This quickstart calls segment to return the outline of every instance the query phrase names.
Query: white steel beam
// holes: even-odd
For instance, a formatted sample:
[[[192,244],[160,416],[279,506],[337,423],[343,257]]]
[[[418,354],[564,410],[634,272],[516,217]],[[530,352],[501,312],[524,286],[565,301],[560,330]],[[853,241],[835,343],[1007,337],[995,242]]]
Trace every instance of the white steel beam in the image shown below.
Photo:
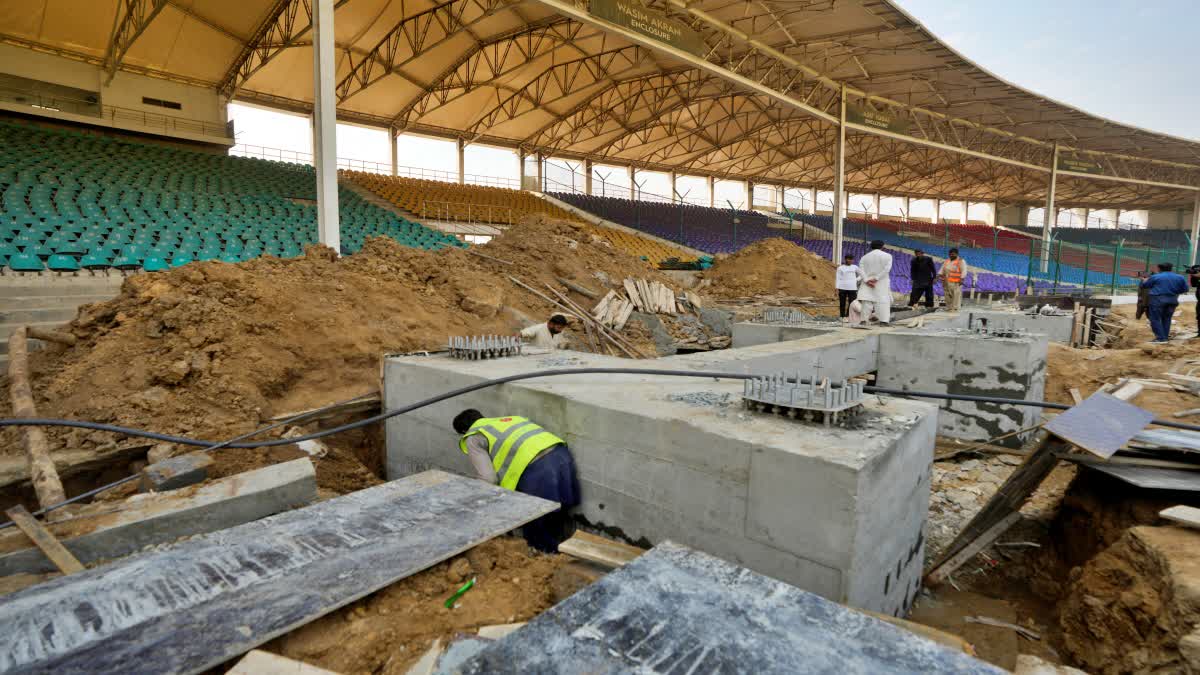
[[[457,166],[457,174],[458,182],[461,186],[465,184],[465,142],[461,137],[456,140]]]
[[[844,211],[846,126],[846,94],[844,85],[840,91],[839,120],[835,150],[833,205],[833,236],[832,259],[835,264],[842,260],[843,239],[844,235]]]
[[[394,177],[398,175],[398,151],[397,147],[398,135],[397,130],[392,126],[388,131],[390,142],[391,174]]]
[[[586,158],[584,162],[585,178],[584,182],[585,190],[585,194],[589,195],[593,195],[593,178],[594,168],[592,160]]]
[[[314,0],[312,9],[314,73],[313,153],[316,172],[318,227],[319,242],[331,248],[340,255],[340,229],[338,203],[338,182],[336,156],[336,104],[334,96],[334,87],[336,80],[336,66],[334,58],[334,0]]]
[[[1052,154],[1044,221],[1042,233],[1041,270],[1044,273],[1048,272],[1050,250],[1051,229],[1056,224],[1055,197],[1058,169],[1059,149],[1056,142]]]

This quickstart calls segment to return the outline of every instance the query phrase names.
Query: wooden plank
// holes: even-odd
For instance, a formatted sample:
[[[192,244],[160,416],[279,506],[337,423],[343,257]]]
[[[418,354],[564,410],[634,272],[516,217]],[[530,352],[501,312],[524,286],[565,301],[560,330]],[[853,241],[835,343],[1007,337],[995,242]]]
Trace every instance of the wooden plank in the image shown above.
[[[1159,516],[1171,521],[1191,528],[1200,529],[1200,508],[1198,508],[1182,505],[1178,505],[1163,510],[1159,512]]]
[[[337,675],[335,671],[328,670],[282,656],[261,650],[256,649],[251,651],[229,670],[224,675]]]
[[[1112,397],[1125,401],[1130,401],[1142,392],[1143,386],[1137,382],[1131,381],[1126,383],[1112,393]]]
[[[133,663],[139,672],[200,673],[386,586],[557,509],[559,504],[443,472],[429,471],[210,535],[59,579],[0,598],[0,671],[74,673],[129,672]]]
[[[1077,388],[1070,388],[1069,393],[1073,400],[1076,405],[1081,404],[1084,400],[1079,389]]]
[[[634,307],[640,311],[645,311],[638,292],[637,287],[633,280],[628,278],[624,280],[623,285],[630,300],[633,303]]]
[[[73,574],[85,570],[84,566],[48,531],[37,521],[23,505],[18,505],[4,511],[10,520],[46,555],[63,574]]]
[[[31,479],[40,506],[46,507],[66,501],[65,492],[50,454],[48,438],[41,427],[29,426],[23,428],[22,436]],[[38,418],[32,391],[28,363],[27,328],[21,325],[11,333],[8,343],[9,357],[8,370],[12,416],[18,418]]]
[[[925,580],[928,585],[935,586],[941,584],[955,571],[968,561],[993,543],[1014,524],[1021,519],[1020,511],[1014,511],[992,525],[953,556],[941,564],[927,575]]]
[[[624,307],[614,326],[615,331],[620,331],[624,328],[634,309],[633,303],[629,302]]]
[[[559,552],[609,568],[617,568],[635,559],[646,551],[630,545],[608,539],[582,531],[577,531],[572,537],[559,545]]]
[[[130,462],[136,460],[145,460],[147,452],[152,446],[151,444],[135,443],[134,444],[97,450],[64,450],[55,452],[51,455],[61,480],[86,472],[114,468],[122,469]],[[24,484],[29,482],[28,461],[22,456],[0,456],[0,489],[15,484]]]

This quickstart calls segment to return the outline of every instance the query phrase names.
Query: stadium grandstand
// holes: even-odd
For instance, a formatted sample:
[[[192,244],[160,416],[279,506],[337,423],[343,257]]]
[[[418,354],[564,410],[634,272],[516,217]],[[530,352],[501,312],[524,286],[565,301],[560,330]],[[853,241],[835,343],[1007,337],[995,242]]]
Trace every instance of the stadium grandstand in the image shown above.
[[[607,0],[593,7],[554,0],[456,0],[419,8],[380,1],[335,2],[317,22],[328,2],[276,0],[206,8],[145,0],[91,5],[96,21],[85,20],[72,4],[49,0],[28,11],[11,9],[0,15],[0,49],[5,55],[0,113],[75,130],[38,130],[22,140],[44,154],[7,147],[4,181],[5,254],[18,270],[161,266],[194,259],[286,255],[315,240],[352,253],[370,234],[389,234],[403,243],[430,248],[454,243],[423,225],[427,220],[463,240],[471,223],[502,228],[533,212],[561,218],[566,213],[540,195],[551,192],[589,215],[654,236],[642,242],[626,229],[605,238],[656,260],[680,256],[663,239],[707,254],[728,253],[751,241],[785,232],[785,220],[817,229],[835,257],[848,239],[882,236],[895,246],[966,247],[978,266],[1034,280],[1117,285],[1150,256],[1190,262],[1196,247],[1197,143],[1098,118],[1006,83],[947,47],[891,3],[824,8],[798,25],[768,3],[736,9],[712,3],[650,2],[645,10],[679,30],[665,41],[611,15]],[[236,143],[225,107],[230,100],[314,115],[315,169],[238,159],[210,160]],[[591,194],[598,165],[650,172],[708,180],[709,199],[615,199]],[[459,152],[459,174],[438,182],[388,174],[421,158],[397,157],[395,139],[404,132],[455,140]],[[392,140],[392,166],[339,174],[333,120],[386,129]],[[467,185],[462,152],[472,143],[513,149],[519,154],[519,190]],[[1148,212],[1149,230],[1111,231],[1028,226],[1030,210],[1052,214],[1079,209],[1116,214],[1135,209]],[[885,197],[962,203],[961,223],[931,223],[882,216],[878,204]],[[717,208],[714,185],[727,180],[744,185],[746,198],[733,210]],[[569,191],[547,174],[553,161],[573,161],[583,170]],[[73,163],[56,171],[37,171],[36,164],[61,149]],[[137,152],[104,154],[96,166],[85,166],[87,152],[116,143]],[[990,204],[990,223],[967,223],[968,204]],[[806,209],[783,209],[788,190],[809,192]],[[873,205],[852,212],[849,195],[874,195]],[[151,184],[118,181],[152,171],[167,166]],[[102,128],[124,140],[83,139]],[[101,198],[129,207],[115,218]],[[829,203],[818,208],[817,190],[831,192]],[[200,183],[191,178],[197,170],[215,172]]]
[[[1200,454],[1200,309],[1178,310],[1199,282],[1200,142],[1109,120],[1006,81],[950,47],[890,0],[0,0],[0,364],[8,408],[0,428],[0,673],[815,673],[1200,672]],[[280,148],[247,131],[254,112],[271,118]],[[472,172],[472,155],[509,168]]]

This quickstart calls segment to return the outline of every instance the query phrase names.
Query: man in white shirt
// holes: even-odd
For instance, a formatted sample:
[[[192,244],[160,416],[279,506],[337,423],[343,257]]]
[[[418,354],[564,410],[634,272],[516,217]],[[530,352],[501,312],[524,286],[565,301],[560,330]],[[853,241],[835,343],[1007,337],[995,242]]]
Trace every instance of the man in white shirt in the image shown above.
[[[566,349],[566,337],[563,332],[567,325],[567,320],[563,315],[555,314],[545,323],[532,325],[524,329],[520,333],[526,344],[549,350]]]
[[[843,264],[836,268],[836,287],[838,296],[840,316],[844,323],[849,315],[850,306],[856,299],[859,285],[864,277],[862,271],[854,262],[854,256],[845,254]]]
[[[859,264],[864,278],[858,292],[858,299],[864,308],[862,320],[865,325],[873,312],[882,326],[890,325],[890,308],[892,301],[890,286],[890,273],[893,262],[892,255],[883,250],[884,242],[880,240],[871,241],[871,251],[862,257]]]

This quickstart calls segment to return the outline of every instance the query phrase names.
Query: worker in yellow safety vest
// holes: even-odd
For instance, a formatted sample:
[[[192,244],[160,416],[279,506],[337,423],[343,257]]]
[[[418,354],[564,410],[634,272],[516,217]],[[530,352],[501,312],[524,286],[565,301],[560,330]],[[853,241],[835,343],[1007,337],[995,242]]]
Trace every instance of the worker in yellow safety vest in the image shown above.
[[[460,435],[459,449],[467,455],[480,479],[513,490],[560,503],[559,509],[528,524],[522,530],[527,543],[533,548],[546,552],[557,552],[558,545],[572,535],[574,528],[567,510],[580,504],[580,490],[574,462],[566,443],[558,437],[526,418],[518,416],[486,418],[477,409],[466,409],[453,419],[453,429]]]
[[[951,248],[948,252],[948,257],[943,263],[939,276],[942,282],[944,298],[947,311],[958,312],[961,306],[962,292],[962,284],[967,272],[966,262],[960,257],[956,248]]]

